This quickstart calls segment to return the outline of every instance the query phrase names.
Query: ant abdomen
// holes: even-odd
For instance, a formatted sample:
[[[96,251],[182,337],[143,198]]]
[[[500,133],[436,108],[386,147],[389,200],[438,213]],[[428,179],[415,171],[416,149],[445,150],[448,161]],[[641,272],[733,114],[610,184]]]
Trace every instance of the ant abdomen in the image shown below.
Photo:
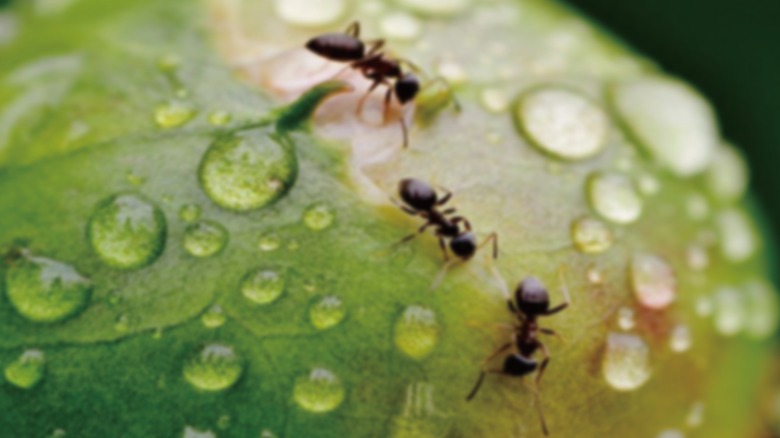
[[[538,363],[535,359],[522,356],[518,354],[513,354],[506,357],[503,366],[504,373],[514,376],[520,377],[531,373],[537,369]]]
[[[475,254],[478,247],[476,235],[472,232],[465,232],[452,238],[450,242],[450,248],[454,254],[463,259],[469,259]]]
[[[365,45],[361,40],[342,33],[329,33],[313,38],[307,42],[306,48],[318,55],[333,61],[340,61],[342,62],[358,60],[363,58],[365,53]]]

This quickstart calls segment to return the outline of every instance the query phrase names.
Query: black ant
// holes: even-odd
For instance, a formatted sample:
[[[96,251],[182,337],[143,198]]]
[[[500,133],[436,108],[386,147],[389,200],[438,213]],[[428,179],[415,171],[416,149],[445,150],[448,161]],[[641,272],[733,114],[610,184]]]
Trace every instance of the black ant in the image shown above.
[[[386,42],[382,39],[369,41],[369,47],[366,51],[366,43],[360,39],[360,23],[356,21],[348,26],[344,33],[330,33],[321,35],[311,39],[306,43],[306,48],[319,56],[332,61],[349,63],[348,68],[356,69],[366,78],[373,82],[360,101],[356,109],[357,114],[361,112],[365,100],[371,92],[381,85],[385,85],[387,89],[384,101],[384,118],[387,119],[387,113],[393,94],[402,106],[415,99],[421,88],[420,82],[416,75],[402,70],[402,64],[408,65],[414,70],[420,70],[408,61],[391,58],[380,50]],[[400,121],[403,134],[403,146],[408,148],[408,129],[402,115]],[[455,101],[456,110],[460,105]]]
[[[507,298],[508,308],[518,321],[511,327],[513,332],[511,341],[501,346],[484,360],[478,380],[466,399],[468,401],[472,400],[480,388],[487,373],[491,373],[513,377],[521,377],[536,371],[535,383],[537,387],[534,391],[538,413],[544,434],[548,436],[548,430],[538,398],[538,389],[544,372],[550,361],[550,354],[546,347],[537,337],[539,333],[556,336],[556,331],[538,326],[537,318],[553,315],[569,307],[568,293],[564,285],[565,302],[550,309],[549,294],[542,282],[534,277],[527,277],[516,287],[514,300]],[[506,357],[501,369],[484,369],[494,358],[515,346],[516,352]],[[533,356],[537,351],[541,351],[543,358],[539,363]]]
[[[437,209],[445,204],[452,198],[452,193],[445,190],[444,196],[439,197],[435,190],[427,183],[417,179],[408,178],[400,181],[399,186],[399,194],[406,205],[398,205],[405,212],[414,216],[420,216],[427,221],[415,233],[411,234],[400,241],[399,244],[407,242],[423,232],[429,227],[436,227],[436,232],[445,261],[449,259],[446,240],[449,240],[449,250],[462,260],[468,260],[474,255],[477,249],[493,241],[493,259],[498,257],[497,233],[493,232],[478,246],[476,236],[471,229],[471,225],[467,219],[461,216],[448,217],[456,212],[455,207],[442,210]],[[462,224],[465,229],[460,229]]]

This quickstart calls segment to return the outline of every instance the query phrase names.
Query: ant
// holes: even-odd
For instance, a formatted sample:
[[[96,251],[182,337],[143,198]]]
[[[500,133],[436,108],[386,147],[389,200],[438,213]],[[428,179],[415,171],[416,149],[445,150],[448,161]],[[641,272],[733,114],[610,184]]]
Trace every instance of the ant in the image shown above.
[[[436,232],[445,261],[449,260],[446,240],[449,240],[449,250],[460,259],[467,260],[473,256],[477,249],[492,241],[493,245],[493,259],[497,258],[498,254],[497,233],[492,233],[478,246],[476,236],[471,229],[471,225],[467,219],[461,216],[448,217],[456,212],[456,208],[439,209],[451,199],[452,193],[445,190],[444,196],[440,197],[428,183],[414,178],[407,178],[400,181],[399,186],[399,194],[406,205],[397,205],[405,212],[413,216],[420,216],[427,221],[416,232],[404,238],[397,244],[401,244],[411,240],[431,226],[436,227]],[[462,223],[465,229],[461,229]]]
[[[317,55],[332,61],[348,63],[348,67],[357,70],[367,79],[373,82],[358,104],[355,112],[360,113],[367,97],[380,85],[385,85],[387,89],[384,100],[384,118],[387,119],[387,112],[393,95],[402,106],[414,100],[421,88],[420,82],[415,74],[403,71],[402,64],[408,65],[412,70],[420,70],[408,61],[392,58],[380,50],[386,42],[382,39],[371,40],[367,51],[366,43],[360,39],[360,23],[356,21],[351,23],[343,33],[328,33],[310,39],[304,47]],[[408,129],[402,114],[399,120],[401,125],[403,136],[403,146],[408,148]],[[459,104],[454,100],[456,109],[460,109]],[[441,77],[435,81],[444,81]]]
[[[539,333],[547,335],[557,336],[556,331],[538,326],[538,318],[553,315],[569,307],[568,291],[564,285],[565,302],[550,309],[550,301],[548,291],[541,281],[534,277],[527,277],[516,286],[514,301],[508,297],[507,302],[509,310],[516,317],[517,322],[509,327],[513,332],[511,341],[504,344],[485,359],[477,382],[466,398],[470,402],[479,390],[487,373],[491,373],[513,377],[521,377],[536,371],[535,381],[536,387],[534,391],[538,413],[544,436],[549,434],[539,400],[538,391],[542,376],[550,360],[550,354],[546,347],[537,337]],[[501,369],[484,369],[494,358],[515,346],[516,352],[506,357]],[[537,361],[533,356],[537,351],[541,351],[543,358],[541,362]]]

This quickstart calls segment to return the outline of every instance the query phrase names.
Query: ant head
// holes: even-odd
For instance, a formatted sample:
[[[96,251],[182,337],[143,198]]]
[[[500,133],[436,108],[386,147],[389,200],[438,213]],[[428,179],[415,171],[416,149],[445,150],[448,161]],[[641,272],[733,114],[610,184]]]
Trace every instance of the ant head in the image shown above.
[[[477,249],[477,240],[476,235],[472,232],[468,231],[458,235],[450,240],[450,248],[454,254],[463,259],[469,259],[474,255]]]
[[[540,280],[534,277],[527,277],[520,282],[515,291],[515,298],[517,307],[525,314],[531,316],[541,315],[549,309],[549,295],[547,290]]]
[[[404,104],[414,99],[420,90],[420,84],[418,79],[413,73],[406,73],[395,82],[394,88],[395,94],[400,103]]]
[[[412,178],[407,178],[400,181],[399,186],[399,193],[404,202],[416,210],[427,211],[432,209],[435,205],[437,201],[437,195],[435,191],[430,185],[423,181]]]
[[[309,40],[305,47],[312,52],[322,57],[330,60],[343,62],[361,60],[365,55],[365,44],[359,39],[349,35],[341,33],[330,33],[318,36]]]

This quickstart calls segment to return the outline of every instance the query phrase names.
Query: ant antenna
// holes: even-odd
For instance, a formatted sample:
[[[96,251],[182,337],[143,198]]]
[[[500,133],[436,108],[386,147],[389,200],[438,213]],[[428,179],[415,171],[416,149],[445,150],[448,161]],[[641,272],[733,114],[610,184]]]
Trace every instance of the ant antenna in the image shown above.
[[[430,288],[431,292],[435,291],[441,284],[450,268],[462,262],[461,260],[451,260],[446,262],[437,275],[432,283]]]
[[[561,265],[559,268],[559,276],[561,283],[562,292],[564,296],[565,303],[571,303],[571,297],[567,283],[565,277],[564,272],[568,269],[566,265]]]
[[[466,401],[470,401],[474,398],[481,386],[484,380],[486,373],[485,371],[481,371],[478,379],[475,385],[466,398]]]

